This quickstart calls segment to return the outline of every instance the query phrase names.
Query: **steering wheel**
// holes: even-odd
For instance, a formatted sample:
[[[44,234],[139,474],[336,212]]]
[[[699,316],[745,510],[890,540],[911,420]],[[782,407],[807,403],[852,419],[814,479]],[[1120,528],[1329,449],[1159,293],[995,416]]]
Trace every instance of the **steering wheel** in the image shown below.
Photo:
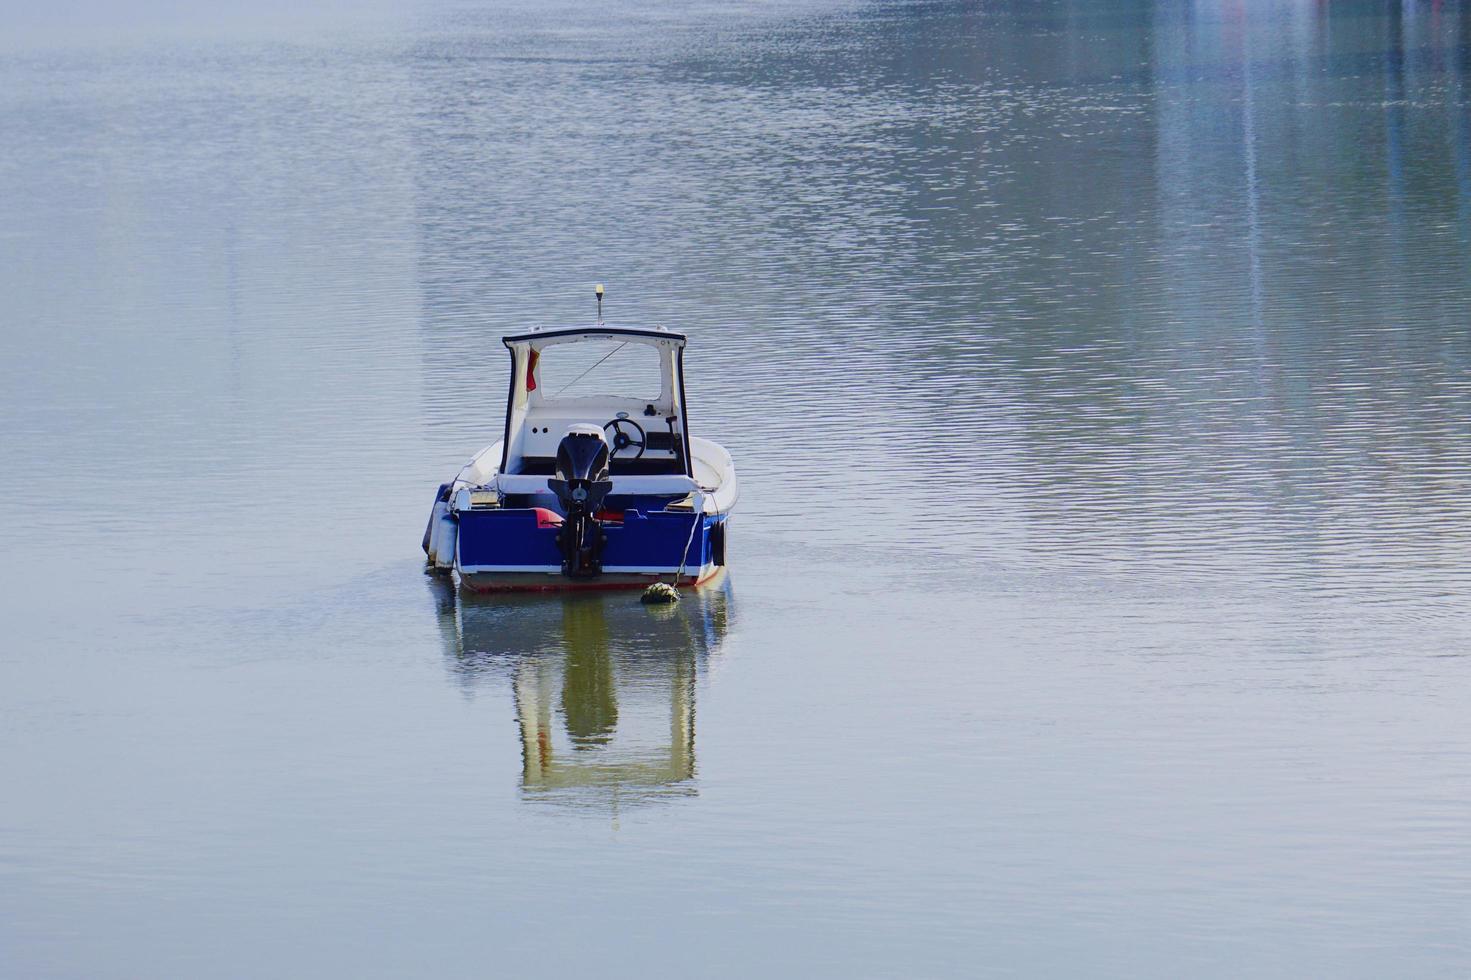
[[[603,428],[610,435],[611,458],[637,459],[643,456],[646,446],[646,433],[639,424],[628,418],[616,418],[606,423]],[[636,438],[624,430],[626,426],[638,434]],[[636,448],[636,452],[620,455],[625,449]]]

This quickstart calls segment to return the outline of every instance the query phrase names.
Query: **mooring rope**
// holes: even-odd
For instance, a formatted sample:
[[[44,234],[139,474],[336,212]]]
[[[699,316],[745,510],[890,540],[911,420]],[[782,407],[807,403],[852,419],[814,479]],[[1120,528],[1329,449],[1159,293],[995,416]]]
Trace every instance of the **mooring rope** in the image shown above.
[[[689,553],[695,531],[702,523],[704,515],[702,510],[700,513],[694,513],[691,528],[682,557],[681,562],[672,584],[677,588],[682,577],[688,561]],[[722,515],[718,506],[712,516],[717,517]],[[703,495],[703,487],[701,490]]]

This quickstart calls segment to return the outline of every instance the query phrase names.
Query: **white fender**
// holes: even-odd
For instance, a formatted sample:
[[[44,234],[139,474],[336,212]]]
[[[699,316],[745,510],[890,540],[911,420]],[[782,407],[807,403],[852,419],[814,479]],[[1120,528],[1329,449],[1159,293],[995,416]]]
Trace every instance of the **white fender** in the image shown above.
[[[436,546],[434,552],[434,562],[436,568],[447,570],[453,568],[456,561],[458,525],[447,510],[437,523]]]
[[[427,548],[427,555],[429,563],[434,563],[438,549],[441,519],[447,513],[448,505],[446,501],[436,501],[433,507],[429,524],[429,538]]]

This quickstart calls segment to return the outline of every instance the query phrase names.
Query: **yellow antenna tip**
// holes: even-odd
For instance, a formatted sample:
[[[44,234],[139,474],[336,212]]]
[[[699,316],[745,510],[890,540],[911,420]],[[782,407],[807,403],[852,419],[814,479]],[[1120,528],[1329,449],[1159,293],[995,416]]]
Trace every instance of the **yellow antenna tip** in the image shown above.
[[[595,285],[595,293],[599,298],[604,294],[604,285],[600,283]]]

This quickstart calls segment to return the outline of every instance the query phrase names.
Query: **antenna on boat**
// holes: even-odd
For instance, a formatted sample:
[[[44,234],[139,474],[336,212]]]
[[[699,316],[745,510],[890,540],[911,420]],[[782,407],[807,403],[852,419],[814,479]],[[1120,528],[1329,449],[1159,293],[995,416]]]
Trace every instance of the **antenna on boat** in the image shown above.
[[[597,304],[597,320],[600,326],[602,324],[601,305],[604,293],[604,288],[603,284],[599,283],[595,285],[595,293]]]

